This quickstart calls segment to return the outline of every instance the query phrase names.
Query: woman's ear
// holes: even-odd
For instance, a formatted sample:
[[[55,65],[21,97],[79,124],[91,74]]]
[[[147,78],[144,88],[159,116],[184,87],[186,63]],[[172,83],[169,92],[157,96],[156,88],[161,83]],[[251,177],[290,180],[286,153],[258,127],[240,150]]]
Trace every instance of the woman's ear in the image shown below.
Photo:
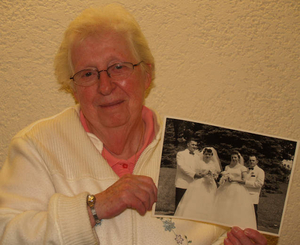
[[[72,91],[73,94],[72,94],[76,102],[78,102],[78,97],[77,92],[75,88],[73,88]]]

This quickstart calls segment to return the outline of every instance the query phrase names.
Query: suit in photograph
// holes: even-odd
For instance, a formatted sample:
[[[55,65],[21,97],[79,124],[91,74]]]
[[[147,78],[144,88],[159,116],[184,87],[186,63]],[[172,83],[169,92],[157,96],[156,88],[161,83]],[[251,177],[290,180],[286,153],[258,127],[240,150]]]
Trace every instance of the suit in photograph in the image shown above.
[[[196,172],[196,163],[200,161],[199,155],[199,151],[196,151],[192,153],[187,149],[186,148],[185,150],[178,152],[176,157],[177,165],[177,170],[175,180],[176,194],[175,211],[177,207],[189,184],[194,180],[194,176]]]
[[[261,168],[256,165],[257,166],[254,166],[253,170],[250,170],[248,175],[245,181],[245,186],[249,192],[250,195],[255,208],[256,220],[257,218],[257,213],[259,200],[261,189],[264,183],[265,177],[265,172]]]

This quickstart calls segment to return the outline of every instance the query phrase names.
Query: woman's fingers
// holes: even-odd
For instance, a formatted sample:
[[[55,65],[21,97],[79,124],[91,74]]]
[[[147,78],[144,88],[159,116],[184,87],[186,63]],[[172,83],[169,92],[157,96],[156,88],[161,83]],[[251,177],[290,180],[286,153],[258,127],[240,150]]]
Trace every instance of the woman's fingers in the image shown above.
[[[248,228],[248,229],[243,230],[238,227],[233,227],[231,231],[227,233],[227,237],[228,245],[254,245],[252,244],[261,245],[265,245],[267,244],[267,240],[261,233],[256,230]],[[225,241],[223,242],[227,245],[225,242]]]
[[[151,210],[153,205],[157,200],[157,188],[155,184],[152,179],[152,178],[144,176],[136,176],[137,180],[141,182],[143,184],[139,185],[139,189],[143,190],[147,193],[137,193],[141,199],[141,200],[146,199],[144,200],[149,202],[149,204],[147,210]]]
[[[248,228],[244,230],[244,234],[251,239],[252,239],[255,244],[263,245],[267,245],[267,240],[265,236],[264,236],[256,230]]]
[[[239,243],[241,242],[232,234],[233,232],[232,230],[228,232],[227,235],[227,244],[225,242],[224,240],[224,244],[237,245],[241,245],[243,243]]]
[[[123,195],[124,200],[127,204],[127,207],[135,209],[142,215],[144,215],[147,210],[151,210],[153,205],[157,198],[157,189],[152,179],[148,177],[144,176],[143,176],[126,175],[124,178],[128,185],[126,187],[125,185],[126,191],[124,197]]]
[[[153,204],[157,201],[157,189],[152,179],[148,177],[144,176],[129,175],[125,175],[119,180],[111,186],[106,190],[96,195],[96,205],[95,207],[98,217],[102,219],[112,218],[118,215],[128,208],[135,209],[140,215],[144,215],[147,211],[152,209]]]

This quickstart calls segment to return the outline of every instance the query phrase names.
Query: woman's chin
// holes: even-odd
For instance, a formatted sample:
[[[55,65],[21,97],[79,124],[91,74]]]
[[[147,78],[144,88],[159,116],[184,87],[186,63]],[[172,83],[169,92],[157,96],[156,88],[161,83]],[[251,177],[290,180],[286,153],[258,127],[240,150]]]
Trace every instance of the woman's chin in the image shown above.
[[[102,125],[106,127],[107,128],[116,128],[121,127],[127,124],[129,120],[124,118],[109,118],[111,119],[107,119],[102,121]]]

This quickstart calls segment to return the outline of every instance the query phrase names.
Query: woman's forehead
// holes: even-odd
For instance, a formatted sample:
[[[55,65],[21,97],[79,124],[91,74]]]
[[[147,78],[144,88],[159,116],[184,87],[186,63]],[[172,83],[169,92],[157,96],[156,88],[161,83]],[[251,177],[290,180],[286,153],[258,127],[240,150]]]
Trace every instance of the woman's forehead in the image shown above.
[[[114,60],[119,62],[124,61],[134,62],[136,58],[135,57],[132,51],[131,46],[128,40],[122,35],[118,33],[110,33],[105,36],[101,35],[94,35],[87,37],[83,40],[77,40],[73,45],[71,52],[71,57],[73,65],[75,66],[79,63],[85,62],[84,60],[90,61],[94,59],[98,61],[101,60],[109,62]]]

